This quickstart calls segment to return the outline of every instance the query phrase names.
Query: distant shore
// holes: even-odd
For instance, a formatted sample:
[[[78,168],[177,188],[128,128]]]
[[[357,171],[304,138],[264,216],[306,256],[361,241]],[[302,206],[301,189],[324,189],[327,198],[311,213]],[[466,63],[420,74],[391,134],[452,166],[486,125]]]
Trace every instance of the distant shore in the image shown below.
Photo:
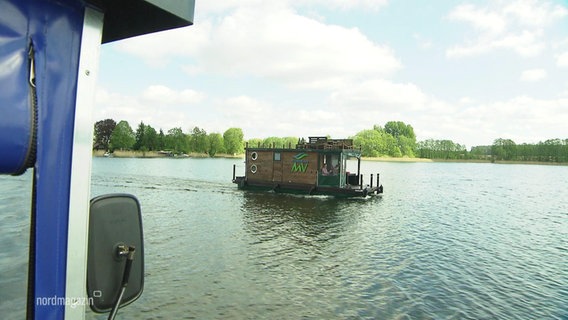
[[[568,163],[564,162],[550,162],[528,161],[511,161],[499,160],[493,161],[489,159],[488,160],[474,159],[437,159],[415,158],[404,157],[400,158],[390,157],[362,157],[362,160],[368,161],[387,162],[428,162],[432,163],[435,162],[458,163],[484,163],[507,164],[518,164],[541,165],[561,165],[566,166]]]
[[[556,165],[567,166],[568,163],[529,161],[507,161],[501,160],[497,161],[474,159],[434,159],[418,158],[402,157],[398,158],[394,157],[362,157],[362,160],[366,161],[385,162],[398,162],[415,163],[419,162],[424,163],[442,162],[453,163],[484,163],[507,164],[520,164],[543,165]],[[112,157],[121,158],[173,158],[177,159],[182,158],[209,158],[209,154],[196,153],[192,153],[174,156],[154,151],[141,152],[143,151],[121,151],[117,150],[111,154]],[[212,158],[225,158],[240,159],[244,158],[244,154],[238,154],[234,155],[228,154],[217,154]],[[105,152],[101,150],[93,150],[93,156],[98,157],[105,157]]]
[[[362,160],[366,161],[387,162],[435,162],[435,161],[431,159],[421,158],[399,157],[399,158],[395,157],[361,157]]]
[[[207,158],[211,157],[207,154],[201,153],[193,153],[178,155],[174,155],[162,152],[152,151],[148,151],[144,152],[140,151],[133,151],[115,150],[109,157],[122,158],[177,158]],[[212,158],[242,158],[245,156],[243,154],[233,155],[220,153],[222,154],[217,154]],[[106,152],[102,150],[93,150],[93,157],[105,157]]]

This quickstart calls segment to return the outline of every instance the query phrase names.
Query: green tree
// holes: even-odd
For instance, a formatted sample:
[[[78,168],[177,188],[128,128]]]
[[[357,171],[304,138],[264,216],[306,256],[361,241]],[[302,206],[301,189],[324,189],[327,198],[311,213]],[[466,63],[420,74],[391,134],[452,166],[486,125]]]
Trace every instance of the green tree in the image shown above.
[[[147,148],[147,150],[159,150],[158,143],[158,134],[154,128],[149,125],[147,125],[146,124],[144,133],[143,146]]]
[[[188,137],[184,134],[181,128],[177,127],[169,130],[165,138],[165,145],[166,149],[172,151],[177,154],[182,153],[188,153],[189,151]]]
[[[384,127],[384,131],[396,139],[397,143],[398,150],[394,147],[392,151],[395,153],[399,153],[403,156],[414,157],[416,148],[416,137],[412,126],[403,122],[399,121],[388,121]]]
[[[491,146],[474,146],[476,147],[472,147],[469,153],[469,157],[473,159],[479,159],[483,160],[488,159],[491,157]]]
[[[418,154],[421,158],[438,159],[461,159],[466,158],[467,151],[465,146],[461,145],[450,140],[439,140],[427,139],[429,140],[421,141],[417,144]]]
[[[116,122],[112,119],[104,119],[106,120],[101,120],[95,123],[94,128],[94,142],[93,149],[105,150],[109,150],[109,146],[111,137],[113,131],[116,126]]]
[[[158,136],[157,134],[156,150],[162,150],[166,148],[165,145],[165,139],[166,141],[165,135],[162,129],[160,128]]]
[[[230,154],[238,154],[244,152],[244,135],[241,128],[230,128],[225,131],[223,135],[225,147],[225,151]]]
[[[374,125],[374,129],[370,129],[361,131],[352,137],[356,146],[360,146],[362,151],[362,156],[375,157],[384,156],[401,157],[402,153],[395,138],[391,135],[387,133],[380,127]]]
[[[294,148],[298,142],[298,137],[284,137],[283,140],[283,146],[287,148],[289,147]]]
[[[144,138],[145,130],[145,126],[143,122],[140,122],[135,134],[135,142],[133,146],[133,149],[136,150],[141,150],[144,145]]]
[[[190,149],[192,152],[201,153],[207,153],[208,151],[208,147],[207,134],[205,130],[198,127],[194,127],[190,135]]]
[[[411,125],[407,125],[403,122],[399,121],[390,121],[385,124],[384,128],[385,132],[391,135],[396,138],[400,136],[404,136],[413,139],[417,138],[416,137],[414,133],[413,128]]]
[[[110,144],[110,148],[113,150],[119,149],[122,150],[127,149],[125,150],[131,149],[135,142],[135,138],[134,133],[132,129],[127,121],[121,120],[116,126],[113,131],[111,135]]]
[[[138,127],[135,134],[135,143],[133,147],[134,150],[149,151],[158,150],[158,135],[155,129],[149,125],[145,125],[142,121]]]
[[[214,157],[217,153],[221,153],[224,152],[224,143],[223,136],[219,133],[210,133],[207,137],[208,149],[208,153],[210,157]]]
[[[383,136],[379,131],[372,129],[359,131],[353,138],[354,144],[360,147],[362,155],[368,157],[377,157],[381,155],[379,149],[385,149],[384,143]]]
[[[265,138],[262,143],[263,146],[269,148],[282,148],[284,144],[284,140],[282,138],[278,137],[267,137],[269,138]]]
[[[516,145],[514,141],[510,139],[505,139],[499,138],[494,141],[492,148],[492,154],[495,160],[513,160],[516,156]]]
[[[249,147],[258,147],[262,146],[263,139],[257,138],[252,138],[247,141]]]

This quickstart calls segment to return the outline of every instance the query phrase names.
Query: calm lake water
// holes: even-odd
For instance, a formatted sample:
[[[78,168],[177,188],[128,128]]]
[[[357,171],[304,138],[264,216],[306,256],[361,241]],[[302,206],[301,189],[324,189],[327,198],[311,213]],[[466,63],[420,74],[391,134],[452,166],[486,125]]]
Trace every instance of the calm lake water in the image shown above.
[[[237,172],[244,171],[241,159],[123,159],[95,158],[93,163],[92,196],[114,192],[132,193],[138,197],[142,206],[145,237],[146,270],[145,289],[140,299],[118,313],[118,319],[300,319],[568,319],[568,167],[560,166],[441,163],[403,163],[363,162],[363,173],[379,173],[386,192],[382,197],[350,200],[243,192],[230,182],[233,162],[239,165]],[[0,177],[0,313],[3,319],[21,319],[24,315],[31,173],[18,177]],[[106,315],[87,312],[87,319],[106,319]]]

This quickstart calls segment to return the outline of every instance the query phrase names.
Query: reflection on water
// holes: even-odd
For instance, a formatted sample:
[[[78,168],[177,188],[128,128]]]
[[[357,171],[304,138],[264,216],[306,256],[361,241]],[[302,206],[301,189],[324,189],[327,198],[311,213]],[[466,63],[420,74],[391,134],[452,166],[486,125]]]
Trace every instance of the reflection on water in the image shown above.
[[[351,200],[276,194],[268,192],[241,192],[230,182],[232,165],[240,160],[94,159],[92,196],[112,192],[134,193],[141,201],[145,231],[146,278],[144,293],[140,299],[118,313],[126,319],[278,318],[461,319],[495,318],[502,319],[562,319],[568,316],[566,305],[568,274],[568,200],[564,194],[568,187],[568,167],[433,163],[364,163],[364,172],[379,172],[386,192],[382,197]],[[0,258],[1,283],[0,306],[10,316],[16,313],[13,306],[2,302],[12,286],[25,281],[25,273],[15,272],[14,261],[26,261],[13,249],[3,249]],[[28,239],[19,235],[23,224],[3,214],[0,241],[2,245]],[[5,210],[13,210],[12,195],[0,202]],[[107,317],[88,312],[87,319],[103,319]],[[8,188],[25,188],[15,183]]]

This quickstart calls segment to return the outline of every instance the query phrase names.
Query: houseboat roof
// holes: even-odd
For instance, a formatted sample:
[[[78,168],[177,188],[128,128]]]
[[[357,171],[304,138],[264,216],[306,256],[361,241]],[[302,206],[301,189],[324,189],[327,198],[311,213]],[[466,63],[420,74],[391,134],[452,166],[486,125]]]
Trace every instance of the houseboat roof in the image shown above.
[[[246,150],[264,150],[268,149],[273,150],[283,150],[292,149],[297,150],[299,149],[308,151],[327,152],[346,152],[350,155],[355,156],[360,156],[361,150],[355,147],[352,139],[330,139],[326,137],[309,137],[307,141],[303,138],[299,139],[294,149],[291,144],[287,146],[269,145],[261,145],[259,142],[258,146],[249,146],[247,142]]]
[[[353,150],[354,148],[352,139],[329,139],[326,137],[309,137],[307,142],[302,138],[295,147],[298,149],[305,149],[328,150]]]

